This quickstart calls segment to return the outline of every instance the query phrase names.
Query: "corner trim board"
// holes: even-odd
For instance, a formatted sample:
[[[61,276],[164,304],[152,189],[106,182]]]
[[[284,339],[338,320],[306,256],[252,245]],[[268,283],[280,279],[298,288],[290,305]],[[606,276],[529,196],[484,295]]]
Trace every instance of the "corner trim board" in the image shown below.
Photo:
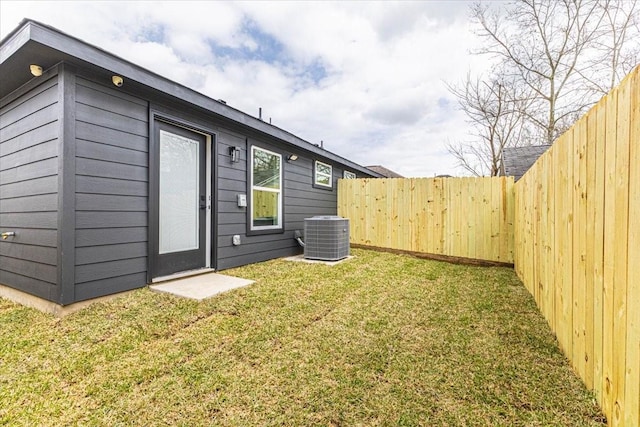
[[[75,180],[76,164],[75,160],[76,148],[75,121],[76,82],[75,69],[63,63],[59,65],[59,123],[60,127],[58,145],[58,228],[57,232],[58,250],[58,295],[51,295],[51,299],[64,306],[75,302],[75,237],[76,233],[75,208],[75,193],[76,187]]]

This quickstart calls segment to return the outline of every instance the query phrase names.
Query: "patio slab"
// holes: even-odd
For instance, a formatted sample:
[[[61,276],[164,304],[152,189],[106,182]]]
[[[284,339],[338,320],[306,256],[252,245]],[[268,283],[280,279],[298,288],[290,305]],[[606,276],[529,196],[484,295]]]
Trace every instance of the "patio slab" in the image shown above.
[[[252,284],[255,281],[225,275],[217,273],[207,273],[194,276],[182,278],[148,286],[151,290],[159,292],[165,292],[182,297],[200,301],[214,296],[223,292],[242,287]]]

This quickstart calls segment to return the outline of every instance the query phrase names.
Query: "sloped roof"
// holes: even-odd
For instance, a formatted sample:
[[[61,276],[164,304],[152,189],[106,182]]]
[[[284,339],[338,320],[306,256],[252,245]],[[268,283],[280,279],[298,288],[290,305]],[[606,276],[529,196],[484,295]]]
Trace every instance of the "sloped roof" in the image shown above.
[[[0,99],[4,99],[7,95],[33,78],[29,71],[29,64],[37,63],[46,71],[61,62],[91,70],[94,76],[102,78],[110,82],[113,74],[124,77],[126,88],[154,90],[166,96],[174,97],[213,114],[234,122],[239,125],[272,137],[319,157],[334,161],[367,175],[377,175],[360,165],[302,139],[289,132],[196,91],[152,72],[102,49],[62,32],[55,28],[30,19],[25,19],[13,31],[0,41],[0,67],[2,78],[0,86]]]
[[[387,178],[404,178],[403,176],[380,165],[374,165],[370,166],[366,166],[366,168],[375,172]]]
[[[503,149],[502,156],[502,160],[503,176],[514,176],[514,180],[517,181],[522,177],[541,155],[545,153],[552,145],[538,145],[535,146],[507,147]]]

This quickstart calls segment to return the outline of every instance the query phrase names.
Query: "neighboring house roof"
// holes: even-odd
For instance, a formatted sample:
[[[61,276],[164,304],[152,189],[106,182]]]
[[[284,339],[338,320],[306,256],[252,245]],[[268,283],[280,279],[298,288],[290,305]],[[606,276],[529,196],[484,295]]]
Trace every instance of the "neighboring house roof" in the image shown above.
[[[30,19],[24,19],[17,28],[0,41],[0,63],[3,69],[0,91],[0,100],[17,88],[28,82],[33,77],[29,72],[29,67],[36,57],[39,65],[46,70],[61,62],[91,70],[97,76],[103,76],[110,81],[112,75],[123,76],[125,85],[134,88],[150,88],[185,101],[195,106],[255,130],[313,154],[343,164],[353,170],[369,175],[377,175],[366,168],[304,140],[280,128],[209,97],[152,72],[97,47],[62,32],[57,29]]]
[[[513,176],[515,181],[517,181],[522,177],[541,155],[545,153],[552,145],[538,145],[535,146],[507,147],[503,149],[502,156],[502,169],[501,174],[504,176]]]
[[[404,178],[403,176],[380,165],[373,165],[371,166],[367,166],[368,169],[387,178]]]

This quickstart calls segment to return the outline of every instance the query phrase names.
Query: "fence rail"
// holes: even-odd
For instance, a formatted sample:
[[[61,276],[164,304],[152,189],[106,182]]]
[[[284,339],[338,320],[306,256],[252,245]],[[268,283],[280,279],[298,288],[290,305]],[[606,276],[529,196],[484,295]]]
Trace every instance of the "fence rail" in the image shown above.
[[[351,220],[351,242],[357,244],[456,257],[513,263],[513,214],[514,206],[513,177],[495,177],[491,178],[429,178],[340,180],[338,186],[338,214]]]
[[[638,68],[554,143],[553,147],[543,155],[515,186],[516,201],[515,218],[515,268],[556,335],[561,347],[588,388],[592,389],[611,426],[640,426],[640,66]]]

